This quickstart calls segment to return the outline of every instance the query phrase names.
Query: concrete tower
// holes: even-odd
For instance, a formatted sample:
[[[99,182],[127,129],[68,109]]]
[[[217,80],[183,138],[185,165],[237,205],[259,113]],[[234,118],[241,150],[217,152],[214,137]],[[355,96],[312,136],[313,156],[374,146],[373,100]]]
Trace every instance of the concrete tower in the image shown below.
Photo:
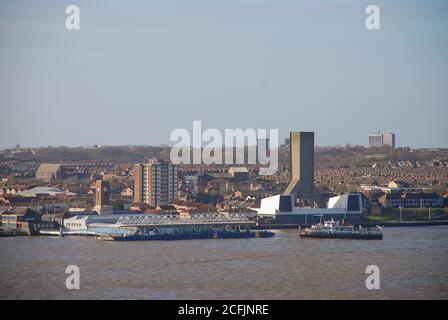
[[[290,132],[290,173],[291,177],[290,182],[284,194],[290,194],[294,195],[294,199],[298,198],[311,199],[314,195],[314,132]]]

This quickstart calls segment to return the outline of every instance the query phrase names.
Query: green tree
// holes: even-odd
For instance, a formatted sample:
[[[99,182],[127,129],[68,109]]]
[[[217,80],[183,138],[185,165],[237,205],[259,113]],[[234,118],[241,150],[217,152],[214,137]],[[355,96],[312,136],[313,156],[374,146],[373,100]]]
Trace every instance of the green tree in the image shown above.
[[[123,201],[119,200],[115,200],[112,205],[114,211],[117,211],[124,210],[124,205]]]

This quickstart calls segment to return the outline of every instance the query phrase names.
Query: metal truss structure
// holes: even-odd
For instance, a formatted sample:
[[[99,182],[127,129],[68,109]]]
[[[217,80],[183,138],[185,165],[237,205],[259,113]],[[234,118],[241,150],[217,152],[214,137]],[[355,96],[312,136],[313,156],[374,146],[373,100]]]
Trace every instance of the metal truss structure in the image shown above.
[[[246,215],[240,213],[224,215],[225,214],[211,213],[206,213],[204,214],[195,214],[190,216],[190,218],[181,218],[177,215],[157,215],[133,216],[123,216],[119,218],[115,225],[117,227],[131,227],[154,226],[154,227],[161,226],[176,226],[199,225],[251,225],[256,223],[254,221],[250,221]]]

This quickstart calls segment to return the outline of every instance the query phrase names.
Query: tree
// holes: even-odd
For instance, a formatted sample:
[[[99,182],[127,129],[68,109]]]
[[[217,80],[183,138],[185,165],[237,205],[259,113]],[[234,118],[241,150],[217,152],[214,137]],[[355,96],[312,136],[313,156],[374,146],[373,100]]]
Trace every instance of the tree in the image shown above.
[[[124,204],[122,200],[115,200],[112,205],[113,209],[113,211],[117,211],[124,210]]]

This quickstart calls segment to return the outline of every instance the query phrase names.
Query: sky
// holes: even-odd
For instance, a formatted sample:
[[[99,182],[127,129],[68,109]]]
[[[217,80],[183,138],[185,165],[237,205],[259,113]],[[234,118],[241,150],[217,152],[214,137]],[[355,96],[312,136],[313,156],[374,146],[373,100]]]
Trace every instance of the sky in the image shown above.
[[[201,120],[203,129],[278,129],[281,140],[288,136],[290,131],[315,131],[316,145],[368,145],[368,133],[379,131],[397,133],[397,146],[424,147],[448,147],[448,1],[422,0],[390,1],[298,0],[126,0],[53,0],[0,0],[0,148],[45,146],[136,145],[169,144],[170,133],[179,127],[192,131],[192,121]],[[369,30],[365,27],[366,7],[375,3],[380,9],[380,30]],[[72,3],[80,7],[80,30],[66,30],[66,7]]]

